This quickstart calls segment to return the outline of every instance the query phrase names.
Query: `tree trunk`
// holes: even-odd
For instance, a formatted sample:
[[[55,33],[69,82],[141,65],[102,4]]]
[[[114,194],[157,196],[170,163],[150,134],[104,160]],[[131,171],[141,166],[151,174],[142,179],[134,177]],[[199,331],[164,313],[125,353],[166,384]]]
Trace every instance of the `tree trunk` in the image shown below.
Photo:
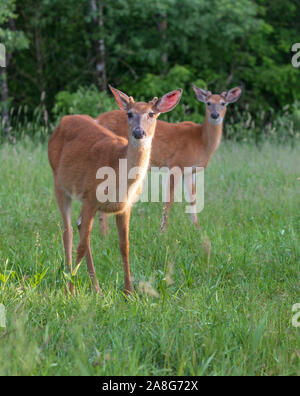
[[[42,39],[41,32],[39,26],[39,18],[38,11],[37,11],[35,19],[35,45],[36,49],[37,71],[39,80],[40,98],[43,115],[44,121],[47,126],[48,122],[48,112],[45,99],[46,99],[46,91],[44,75],[44,64],[42,52]]]
[[[9,109],[8,98],[9,100],[8,79],[7,72],[9,64],[11,59],[11,55],[10,53],[6,53],[6,63],[5,68],[0,68],[0,79],[1,89],[2,111],[2,115],[1,113],[3,132],[5,137],[9,137],[10,124]],[[9,25],[11,30],[14,32],[15,28],[14,20],[11,18],[9,21]]]
[[[166,15],[158,14],[159,22],[157,26],[157,28],[161,35],[162,47],[162,53],[161,58],[163,66],[163,70],[162,74],[167,74],[168,70],[168,56],[166,48],[167,36],[166,34],[168,25],[167,22],[167,17]]]
[[[103,1],[101,0],[95,1],[97,0],[91,0],[90,2],[93,15],[93,20],[97,27],[100,37],[97,43],[97,54],[96,73],[97,77],[98,85],[101,90],[106,90],[107,86],[106,66],[105,55],[104,27],[103,16]]]
[[[1,91],[2,107],[3,105],[2,112],[2,121],[3,131],[5,136],[8,136],[10,124],[9,116],[8,101],[8,89],[7,74],[5,69],[4,67],[1,71],[0,75],[1,83]]]

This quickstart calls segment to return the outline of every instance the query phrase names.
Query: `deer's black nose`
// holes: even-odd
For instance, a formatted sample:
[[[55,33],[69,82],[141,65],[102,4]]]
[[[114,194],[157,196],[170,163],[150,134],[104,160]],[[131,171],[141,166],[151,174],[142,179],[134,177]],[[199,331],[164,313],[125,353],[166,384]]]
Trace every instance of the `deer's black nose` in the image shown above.
[[[212,114],[211,112],[211,117],[216,120],[217,119],[219,118],[219,114],[217,112],[213,112]]]
[[[146,134],[144,130],[142,128],[138,127],[133,130],[132,134],[135,139],[141,139],[146,136]]]

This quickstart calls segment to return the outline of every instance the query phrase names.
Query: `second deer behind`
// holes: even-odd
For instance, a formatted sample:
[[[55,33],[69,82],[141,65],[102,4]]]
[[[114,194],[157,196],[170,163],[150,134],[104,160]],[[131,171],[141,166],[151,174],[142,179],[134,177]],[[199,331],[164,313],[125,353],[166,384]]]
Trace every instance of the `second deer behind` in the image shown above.
[[[153,142],[151,158],[151,165],[158,167],[180,168],[183,173],[184,167],[201,167],[206,168],[213,154],[219,146],[222,136],[223,126],[227,105],[237,101],[241,94],[241,88],[237,87],[220,94],[213,94],[209,91],[201,89],[194,85],[194,91],[198,100],[206,104],[206,116],[203,125],[187,121],[176,124],[158,120],[155,135]],[[103,113],[97,118],[97,122],[120,136],[126,136],[127,132],[127,117],[125,112],[117,110]],[[162,231],[167,231],[168,219],[170,210],[174,201],[175,187],[175,178],[170,176],[168,190],[169,201],[165,204],[162,218],[161,227]],[[196,212],[195,189],[193,174],[189,175],[193,180],[189,180],[186,177],[184,181],[192,203],[191,214],[191,219],[195,226],[198,227],[198,218]],[[108,228],[106,216],[100,213],[101,232],[105,234]]]

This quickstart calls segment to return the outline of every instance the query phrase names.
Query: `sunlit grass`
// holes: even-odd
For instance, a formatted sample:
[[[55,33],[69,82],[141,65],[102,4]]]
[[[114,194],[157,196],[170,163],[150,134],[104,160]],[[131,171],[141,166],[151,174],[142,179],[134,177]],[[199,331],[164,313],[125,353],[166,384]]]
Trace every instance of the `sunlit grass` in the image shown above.
[[[78,275],[76,298],[65,298],[64,258],[61,236],[61,221],[54,197],[51,172],[48,164],[46,147],[27,142],[13,146],[1,146],[0,151],[0,300],[7,308],[7,328],[0,330],[0,375],[171,375],[300,375],[300,330],[292,326],[292,305],[299,302],[300,222],[299,212],[300,166],[299,148],[265,145],[261,147],[222,144],[205,173],[205,209],[199,216],[201,231],[194,230],[182,204],[174,204],[167,234],[160,234],[159,229],[162,205],[137,203],[133,212],[131,227],[131,266],[136,292],[128,301],[122,294],[123,274],[114,219],[110,217],[110,233],[104,241],[99,234],[99,224],[95,223],[92,238],[92,247],[98,276],[104,296],[95,296],[90,290],[86,266],[83,262]],[[80,206],[74,204],[74,230]]]

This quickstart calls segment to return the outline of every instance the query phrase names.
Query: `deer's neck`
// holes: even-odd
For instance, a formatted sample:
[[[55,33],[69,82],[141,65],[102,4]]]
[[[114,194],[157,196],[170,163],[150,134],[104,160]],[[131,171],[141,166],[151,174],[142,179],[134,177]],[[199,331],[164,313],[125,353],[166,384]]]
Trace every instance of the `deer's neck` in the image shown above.
[[[131,137],[128,142],[127,155],[128,184],[127,200],[128,205],[132,204],[140,192],[140,189],[146,176],[149,167],[151,151],[152,142],[152,138],[148,138],[143,141],[142,144]]]
[[[207,116],[204,123],[202,126],[202,144],[204,149],[205,155],[205,161],[203,161],[207,164],[209,160],[215,151],[216,151],[220,144],[222,136],[223,130],[223,122],[217,125],[213,124],[209,121],[208,117]]]

